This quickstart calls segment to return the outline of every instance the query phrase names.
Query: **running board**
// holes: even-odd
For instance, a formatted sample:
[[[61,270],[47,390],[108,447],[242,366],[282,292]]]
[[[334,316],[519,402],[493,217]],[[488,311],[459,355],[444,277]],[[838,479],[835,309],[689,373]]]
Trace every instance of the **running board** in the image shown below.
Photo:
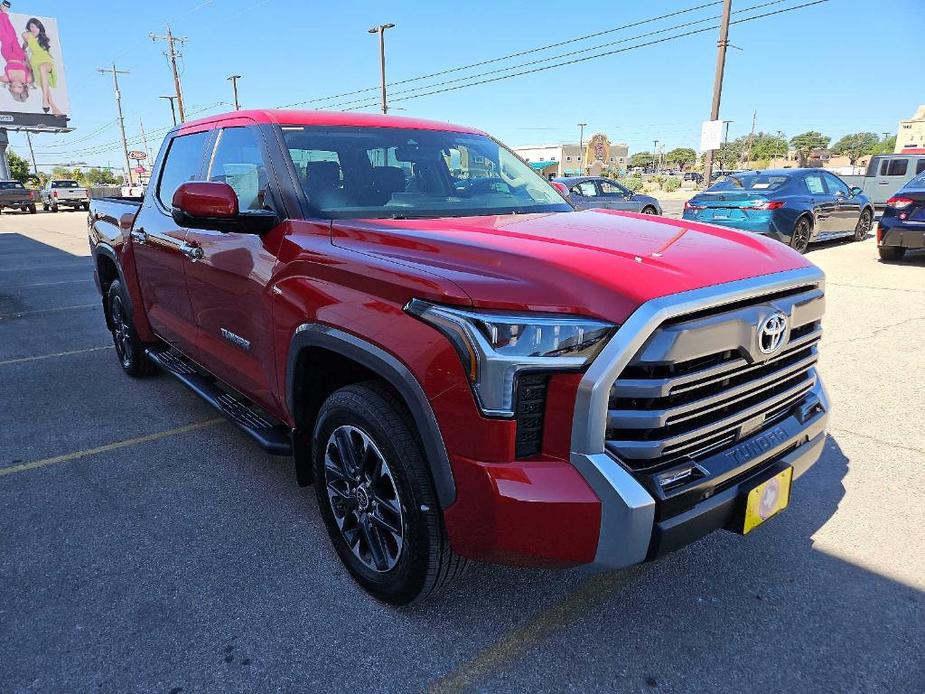
[[[162,369],[177,379],[215,408],[258,443],[268,454],[282,456],[290,456],[294,453],[289,429],[283,424],[271,420],[256,410],[249,401],[220,387],[215,379],[201,372],[195,364],[181,353],[173,348],[147,348],[146,353],[147,357]]]

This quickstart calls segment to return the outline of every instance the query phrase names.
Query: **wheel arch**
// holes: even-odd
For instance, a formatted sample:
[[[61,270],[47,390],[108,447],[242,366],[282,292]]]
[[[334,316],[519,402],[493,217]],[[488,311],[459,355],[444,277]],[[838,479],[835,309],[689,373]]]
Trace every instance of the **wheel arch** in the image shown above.
[[[433,482],[441,509],[445,509],[454,502],[456,494],[455,483],[445,445],[435,416],[423,388],[408,368],[392,354],[350,333],[323,324],[307,323],[296,328],[290,343],[286,374],[286,399],[288,408],[296,423],[296,459],[297,475],[301,484],[307,483],[311,476],[310,445],[311,429],[322,401],[331,390],[333,386],[323,387],[315,395],[311,391],[312,376],[309,368],[312,360],[320,355],[348,367],[349,371],[344,378],[327,379],[328,383],[344,381],[342,385],[367,380],[371,377],[383,380],[404,404],[413,420]]]
[[[125,282],[118,259],[113,249],[104,245],[98,245],[94,250],[94,266],[98,287],[101,293],[101,298],[107,329],[112,330],[111,319],[108,304],[108,294],[111,284],[118,279],[124,286]],[[132,311],[131,297],[127,296],[129,304],[128,309]]]

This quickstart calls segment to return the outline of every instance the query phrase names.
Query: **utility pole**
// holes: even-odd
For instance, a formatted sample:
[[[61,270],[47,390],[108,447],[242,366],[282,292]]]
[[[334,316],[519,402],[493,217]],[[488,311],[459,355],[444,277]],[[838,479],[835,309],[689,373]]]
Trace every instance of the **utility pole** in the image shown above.
[[[237,80],[241,78],[241,75],[233,74],[226,78],[228,80],[232,82],[233,92],[234,110],[240,110],[240,106],[238,96]]]
[[[180,122],[185,122],[185,115],[181,81],[177,65],[177,60],[178,52],[175,45],[177,43],[183,44],[187,39],[186,37],[177,37],[173,35],[168,24],[166,35],[157,35],[151,32],[150,37],[154,42],[161,40],[167,42],[167,56],[169,60],[173,74],[177,104]]]
[[[139,120],[140,126],[140,132],[142,137],[144,149],[146,156],[146,161],[149,173],[153,163],[151,160],[151,154],[148,145],[148,143],[145,132],[142,119]]]
[[[587,125],[587,123],[578,123],[579,131],[579,150],[578,154],[579,162],[581,162],[579,170],[584,171],[584,163],[582,159],[584,147],[583,136],[584,129]]]
[[[26,133],[26,137],[30,153],[33,166],[33,171],[36,176],[38,176],[38,170],[35,155],[32,144],[30,132],[27,129]]]
[[[396,27],[394,23],[387,23],[373,27],[368,30],[370,34],[378,34],[379,38],[380,58],[380,74],[381,96],[381,109],[383,114],[387,114],[388,110],[387,101],[385,59],[385,30]]]
[[[751,129],[749,137],[748,146],[747,163],[751,163],[752,158],[752,154],[753,142],[755,133],[757,114],[757,110],[753,111],[753,116]]]
[[[719,114],[726,55],[726,51],[729,44],[728,37],[732,0],[724,0],[718,48],[711,113],[711,121],[719,120]],[[713,150],[707,150],[704,169],[704,188],[710,187],[713,165]]]
[[[109,72],[112,73],[115,97],[123,147],[123,151],[126,165],[126,185],[132,185],[131,166],[128,154],[128,150],[121,101],[121,95],[118,82],[118,74],[130,74],[125,70],[118,70],[114,62],[111,68],[98,68],[97,71],[102,74]]]
[[[177,123],[176,111],[174,102],[177,96],[170,95],[165,96],[161,96],[158,98],[168,100],[170,104],[172,114],[173,124],[176,127]]]
[[[658,173],[659,167],[658,146],[659,140],[653,140],[653,165],[656,173]]]

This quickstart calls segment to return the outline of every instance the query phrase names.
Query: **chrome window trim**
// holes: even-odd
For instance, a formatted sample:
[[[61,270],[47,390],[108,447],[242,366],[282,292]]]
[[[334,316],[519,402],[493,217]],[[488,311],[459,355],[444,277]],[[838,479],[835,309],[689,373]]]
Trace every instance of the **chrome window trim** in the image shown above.
[[[655,517],[655,500],[636,479],[604,449],[611,388],[628,363],[660,325],[671,318],[812,284],[824,289],[825,275],[817,266],[811,266],[702,288],[656,298],[644,303],[624,322],[584,374],[578,386],[573,416],[570,460],[601,501],[601,525],[594,565],[606,569],[624,568],[644,561],[648,553]]]

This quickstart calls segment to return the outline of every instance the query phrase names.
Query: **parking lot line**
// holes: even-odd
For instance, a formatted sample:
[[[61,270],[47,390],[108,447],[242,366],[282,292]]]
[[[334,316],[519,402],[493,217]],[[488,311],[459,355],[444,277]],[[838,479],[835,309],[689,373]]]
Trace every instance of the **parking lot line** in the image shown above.
[[[12,318],[16,318],[27,315],[31,315],[69,310],[83,309],[85,308],[98,307],[101,305],[98,303],[57,307],[42,309],[16,312],[8,314],[0,314],[0,320]]]
[[[31,356],[14,358],[0,361],[0,366],[45,359],[104,350],[114,349],[114,345],[106,345],[104,346],[94,347],[83,349]]]
[[[477,688],[478,683],[539,645],[553,634],[560,631],[588,614],[601,602],[634,577],[639,571],[630,570],[617,573],[610,572],[593,575],[562,601],[550,607],[525,625],[511,631],[500,640],[479,653],[476,657],[429,685],[426,691],[441,694]]]
[[[0,477],[61,463],[68,462],[80,458],[123,448],[165,438],[176,435],[196,430],[226,421],[224,418],[214,418],[164,431],[115,442],[92,448],[52,457],[36,460],[7,467],[0,469]]]

